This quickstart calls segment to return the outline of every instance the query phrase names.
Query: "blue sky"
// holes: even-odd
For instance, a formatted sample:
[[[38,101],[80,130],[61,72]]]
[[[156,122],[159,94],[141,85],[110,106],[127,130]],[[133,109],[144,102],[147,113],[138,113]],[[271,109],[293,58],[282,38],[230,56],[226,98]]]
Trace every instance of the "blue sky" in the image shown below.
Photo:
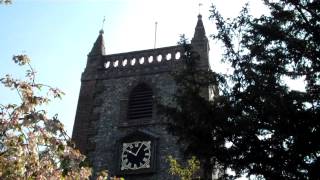
[[[103,16],[107,17],[104,27],[104,36],[107,54],[154,48],[154,23],[158,21],[157,40],[157,47],[175,45],[179,39],[179,35],[185,33],[187,37],[192,38],[199,11],[198,2],[204,4],[200,9],[204,22],[207,34],[210,35],[214,29],[214,24],[208,20],[210,3],[216,4],[223,14],[229,16],[236,16],[242,5],[247,1],[241,0],[170,0],[13,0],[13,4],[8,6],[0,5],[0,77],[9,74],[22,78],[24,74],[23,70],[15,65],[11,59],[13,54],[27,54],[31,57],[33,66],[38,72],[37,80],[63,90],[66,94],[62,100],[57,100],[49,105],[48,111],[51,115],[58,113],[61,120],[65,125],[69,134],[71,134],[79,94],[81,74],[85,67],[87,56],[102,26]],[[210,40],[210,57],[211,64],[214,70],[219,71],[225,70],[227,66],[220,64],[220,45]],[[0,86],[0,103],[14,102],[17,98],[16,94]],[[253,13],[260,13],[261,5],[255,0],[252,4]]]

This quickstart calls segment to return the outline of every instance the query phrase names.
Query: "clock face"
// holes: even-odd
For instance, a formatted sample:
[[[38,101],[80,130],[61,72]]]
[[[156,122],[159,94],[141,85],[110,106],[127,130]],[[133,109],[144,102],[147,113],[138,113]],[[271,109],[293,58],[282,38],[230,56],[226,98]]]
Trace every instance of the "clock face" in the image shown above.
[[[151,141],[135,141],[133,142],[127,143],[123,143],[122,145],[121,164],[121,170],[132,170],[145,169],[150,168],[151,150]]]

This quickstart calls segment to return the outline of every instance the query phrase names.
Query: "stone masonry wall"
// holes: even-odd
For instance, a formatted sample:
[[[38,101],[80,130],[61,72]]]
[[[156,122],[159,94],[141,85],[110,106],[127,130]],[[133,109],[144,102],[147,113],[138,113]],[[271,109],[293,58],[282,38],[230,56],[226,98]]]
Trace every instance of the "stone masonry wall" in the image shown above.
[[[166,159],[169,154],[182,160],[182,158],[175,138],[167,133],[165,126],[161,121],[159,116],[155,113],[152,119],[148,122],[144,124],[126,125],[120,114],[125,112],[125,110],[121,109],[121,99],[128,99],[129,91],[139,83],[143,82],[147,84],[153,89],[153,93],[155,97],[160,97],[165,101],[169,101],[175,89],[175,84],[168,72],[166,73],[138,76],[134,76],[103,80],[98,81],[97,89],[103,89],[100,94],[96,96],[95,102],[101,102],[101,105],[95,107],[93,111],[100,115],[96,125],[98,134],[90,139],[96,146],[95,150],[90,155],[93,159],[93,163],[96,170],[103,169],[108,169],[111,174],[115,174],[119,165],[119,160],[117,140],[137,130],[142,130],[150,132],[159,137],[158,146],[158,156],[159,158],[157,164],[158,167],[156,173],[152,174],[131,176],[126,178],[126,180],[161,180],[165,179],[167,180],[174,179],[173,177],[168,175],[168,164]],[[154,113],[156,110],[154,107]]]

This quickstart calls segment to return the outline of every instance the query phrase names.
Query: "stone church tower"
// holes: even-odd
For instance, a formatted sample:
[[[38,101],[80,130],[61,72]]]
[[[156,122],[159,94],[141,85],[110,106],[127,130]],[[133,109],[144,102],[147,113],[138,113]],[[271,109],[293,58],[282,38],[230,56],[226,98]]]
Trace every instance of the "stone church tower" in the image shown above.
[[[88,156],[96,171],[103,169],[108,169],[111,175],[123,176],[127,180],[165,180],[176,179],[168,174],[169,166],[166,159],[170,155],[179,159],[183,158],[175,138],[166,131],[166,127],[157,113],[155,99],[160,98],[165,101],[169,101],[176,88],[175,82],[170,75],[171,72],[184,66],[184,62],[181,58],[183,51],[182,46],[174,46],[130,52],[106,55],[103,37],[102,29],[91,51],[88,55],[86,67],[82,75],[80,93],[72,137],[80,151]],[[191,45],[200,55],[201,59],[197,66],[205,69],[209,69],[209,59],[208,55],[209,47],[202,20],[202,16],[199,15]]]

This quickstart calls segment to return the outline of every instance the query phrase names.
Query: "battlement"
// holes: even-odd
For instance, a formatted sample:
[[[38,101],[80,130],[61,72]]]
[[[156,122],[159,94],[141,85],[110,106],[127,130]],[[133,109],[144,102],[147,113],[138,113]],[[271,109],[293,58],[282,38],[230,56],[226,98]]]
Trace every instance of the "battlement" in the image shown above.
[[[148,66],[153,66],[157,65],[170,64],[170,65],[174,64],[180,60],[183,49],[181,46],[172,46],[168,47],[165,47],[161,48],[144,50],[115,54],[108,55],[104,56],[103,63],[103,65],[106,71],[114,69],[126,69],[143,67]]]
[[[175,69],[182,64],[182,59],[181,57],[184,51],[182,46],[178,45],[176,46],[172,46],[160,48],[137,51],[122,53],[106,55],[102,56],[100,60],[98,71],[96,78],[99,79],[105,79],[122,77],[138,75],[152,74],[171,71]]]

